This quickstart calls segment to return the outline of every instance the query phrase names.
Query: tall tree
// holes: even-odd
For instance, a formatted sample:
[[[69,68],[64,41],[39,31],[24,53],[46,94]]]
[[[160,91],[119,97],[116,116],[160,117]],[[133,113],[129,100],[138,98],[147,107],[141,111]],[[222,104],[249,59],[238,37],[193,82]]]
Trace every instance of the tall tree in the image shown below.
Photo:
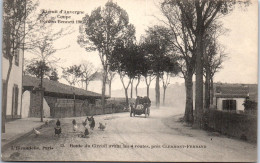
[[[110,1],[106,3],[104,8],[99,7],[92,11],[90,15],[87,14],[83,19],[83,24],[80,28],[80,34],[78,37],[78,42],[80,46],[84,48],[88,51],[98,51],[99,56],[104,70],[102,86],[102,106],[104,110],[105,104],[105,96],[106,84],[107,74],[109,70],[109,66],[108,61],[115,46],[117,39],[122,39],[126,35],[125,31],[129,28],[129,20],[127,12],[115,3]]]
[[[80,65],[80,72],[81,70],[80,75],[81,79],[85,84],[85,90],[89,90],[88,89],[89,82],[90,82],[96,79],[98,71],[96,70],[95,69],[92,63],[88,62],[85,63]]]
[[[205,51],[207,54],[205,59],[204,57],[204,68],[205,86],[205,108],[208,109],[213,103],[213,92],[214,94],[213,85],[213,80],[215,73],[217,73],[222,67],[222,65],[226,58],[226,54],[225,54],[223,46],[217,42],[218,41],[213,38],[212,38],[207,42],[206,51]]]
[[[154,26],[147,29],[146,32],[147,36],[145,37],[146,53],[149,53],[150,55],[152,69],[156,77],[156,83],[155,87],[156,97],[156,106],[159,107],[160,105],[160,86],[159,81],[162,74],[164,70],[164,57],[168,55],[173,50],[171,47],[170,41],[172,36],[168,33],[171,31],[167,28],[163,26]]]
[[[70,86],[74,86],[80,81],[79,79],[81,76],[81,66],[79,65],[72,65],[74,66],[70,66],[66,68],[63,68],[63,72],[62,70],[63,75],[61,77],[65,79],[70,85]]]
[[[194,51],[195,45],[194,37],[192,37],[192,33],[190,33],[183,20],[180,14],[180,11],[178,7],[174,7],[170,4],[165,2],[161,4],[161,10],[166,19],[167,20],[161,20],[164,24],[168,26],[171,30],[170,34],[173,36],[170,42],[174,48],[175,49],[175,53],[173,54],[178,54],[180,58],[179,62],[181,70],[182,75],[185,81],[186,97],[184,120],[189,123],[193,123],[193,84],[192,80],[195,69],[195,60],[196,56]]]
[[[136,75],[136,71],[135,66],[138,62],[139,61],[137,56],[139,55],[139,51],[138,46],[137,46],[134,44],[124,44],[124,42],[120,41],[119,41],[113,52],[109,62],[110,62],[111,67],[111,71],[115,71],[118,72],[119,75],[125,91],[126,100],[126,104],[128,104],[128,89],[131,83],[135,77]],[[128,79],[128,83],[127,81],[126,85],[124,79]]]
[[[170,83],[170,78],[176,76],[180,71],[180,67],[178,61],[178,57],[174,56],[165,56],[164,59],[164,67],[163,69],[164,71],[161,76],[161,79],[163,83],[163,105],[165,105],[165,98],[166,90],[168,86]]]
[[[109,97],[111,97],[111,95],[112,83],[115,77],[116,73],[112,71],[109,71],[108,73],[107,82],[108,80],[109,90]]]
[[[38,78],[42,78],[49,75],[49,73],[51,70],[51,69],[47,64],[46,62],[42,61],[34,61],[36,62],[32,62],[28,65],[26,67],[25,71],[29,74],[34,76]]]
[[[248,4],[250,1],[245,1],[233,0],[229,1],[219,0],[212,1],[206,0],[165,0],[162,4],[167,4],[174,8],[178,8],[178,14],[181,19],[184,23],[188,31],[190,37],[192,37],[195,42],[195,47],[194,51],[196,55],[196,85],[195,108],[195,126],[201,128],[203,127],[203,65],[204,43],[203,43],[205,36],[206,32],[209,28],[211,24],[215,22],[220,16],[225,15],[230,12],[234,8],[234,4],[239,3]]]

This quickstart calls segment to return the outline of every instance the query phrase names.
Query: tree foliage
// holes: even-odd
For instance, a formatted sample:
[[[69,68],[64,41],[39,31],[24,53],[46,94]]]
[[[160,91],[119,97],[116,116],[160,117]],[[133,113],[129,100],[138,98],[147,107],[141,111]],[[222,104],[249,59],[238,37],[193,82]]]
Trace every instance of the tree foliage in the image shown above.
[[[83,19],[83,25],[79,28],[80,34],[78,37],[78,42],[80,46],[84,48],[88,51],[98,51],[99,56],[104,70],[102,90],[102,105],[104,109],[105,103],[105,91],[107,74],[109,70],[108,61],[116,44],[118,39],[125,40],[130,36],[132,37],[135,30],[133,26],[129,22],[129,18],[127,12],[115,3],[110,1],[108,1],[103,8],[99,7],[92,11],[90,15],[88,13]]]
[[[71,86],[75,86],[75,83],[76,85],[79,81],[80,76],[81,78],[81,73],[82,73],[80,68],[82,67],[79,65],[72,65],[74,66],[70,66],[66,68],[63,68],[62,75],[61,77],[65,79]]]

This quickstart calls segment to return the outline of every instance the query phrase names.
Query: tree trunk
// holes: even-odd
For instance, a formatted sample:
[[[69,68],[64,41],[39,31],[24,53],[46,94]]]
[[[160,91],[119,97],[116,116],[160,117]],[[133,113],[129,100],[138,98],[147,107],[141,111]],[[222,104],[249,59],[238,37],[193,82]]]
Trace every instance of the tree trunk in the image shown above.
[[[147,96],[149,99],[149,86],[151,85],[147,84]]]
[[[140,77],[138,77],[138,79],[135,90],[136,90],[136,98],[138,95],[138,86],[140,82]]]
[[[14,59],[10,59],[9,62],[9,67],[8,69],[6,81],[5,88],[3,88],[3,95],[7,97],[4,99],[6,100],[2,101],[2,133],[5,133],[5,127],[6,117],[7,103],[8,97],[7,99],[8,95],[8,86],[11,72],[13,64],[12,65],[12,60]],[[10,55],[9,57],[11,57]]]
[[[41,96],[40,110],[41,122],[43,122],[43,91],[42,93],[43,89],[43,71],[41,67],[41,73],[40,82]]]
[[[130,96],[132,100],[133,97],[133,79],[131,82],[131,93]]]
[[[205,99],[204,103],[205,109],[209,109],[210,101],[210,78],[209,73],[210,73],[207,67],[206,70],[206,74],[205,85],[205,89],[204,98],[205,96],[204,101]]]
[[[214,91],[214,89],[213,85],[214,87],[213,82],[213,77],[211,77],[210,82],[210,105],[213,105],[213,101]]]
[[[102,107],[102,111],[104,114],[105,104],[105,99],[106,85],[107,71],[106,67],[105,69],[104,67],[103,79],[102,88],[102,96],[101,101]]]
[[[111,97],[111,91],[112,83],[110,79],[109,84],[109,97]]]
[[[194,127],[197,128],[202,128],[203,126],[203,42],[202,37],[203,39],[203,33],[201,28],[198,32],[196,39],[197,37],[196,59],[196,87],[195,106],[195,120]]]
[[[86,86],[85,87],[86,92],[88,89],[88,83],[89,82],[85,81]]]
[[[186,78],[185,79],[186,96],[186,98],[185,113],[184,118],[185,122],[192,123],[193,123],[193,85],[192,78],[193,74],[191,73],[186,73],[188,74]]]
[[[159,78],[160,78],[159,74],[157,74],[156,79],[155,93],[157,94],[155,94],[156,98],[156,107],[159,108],[160,106],[160,91]]]
[[[167,86],[162,87],[164,88],[163,97],[163,104],[165,107],[165,97]]]
[[[128,87],[124,88],[125,90],[126,103],[127,107],[129,105],[128,98]]]

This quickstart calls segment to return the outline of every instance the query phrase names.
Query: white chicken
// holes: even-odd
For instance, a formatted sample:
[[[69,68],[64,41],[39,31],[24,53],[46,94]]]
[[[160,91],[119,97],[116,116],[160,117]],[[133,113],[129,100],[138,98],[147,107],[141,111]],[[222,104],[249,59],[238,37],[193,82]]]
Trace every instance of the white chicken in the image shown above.
[[[47,119],[45,122],[46,127],[47,126],[49,126],[49,121]]]
[[[77,124],[73,125],[73,131],[76,132],[78,128]]]
[[[41,133],[37,130],[34,128],[33,127],[33,132],[35,135],[35,137],[38,137]]]
[[[99,123],[99,127],[98,128],[103,131],[106,127],[106,122],[105,125],[101,123]]]

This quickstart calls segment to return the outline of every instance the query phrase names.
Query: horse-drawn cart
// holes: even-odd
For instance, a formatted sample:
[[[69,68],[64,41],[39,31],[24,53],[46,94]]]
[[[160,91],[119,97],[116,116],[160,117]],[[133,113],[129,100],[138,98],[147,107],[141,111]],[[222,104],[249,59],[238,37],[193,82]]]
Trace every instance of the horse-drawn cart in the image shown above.
[[[130,116],[131,117],[137,115],[145,114],[145,118],[149,116],[150,116],[150,110],[151,102],[149,98],[147,97],[143,97],[143,98],[138,96],[135,103],[135,106],[131,105]]]

